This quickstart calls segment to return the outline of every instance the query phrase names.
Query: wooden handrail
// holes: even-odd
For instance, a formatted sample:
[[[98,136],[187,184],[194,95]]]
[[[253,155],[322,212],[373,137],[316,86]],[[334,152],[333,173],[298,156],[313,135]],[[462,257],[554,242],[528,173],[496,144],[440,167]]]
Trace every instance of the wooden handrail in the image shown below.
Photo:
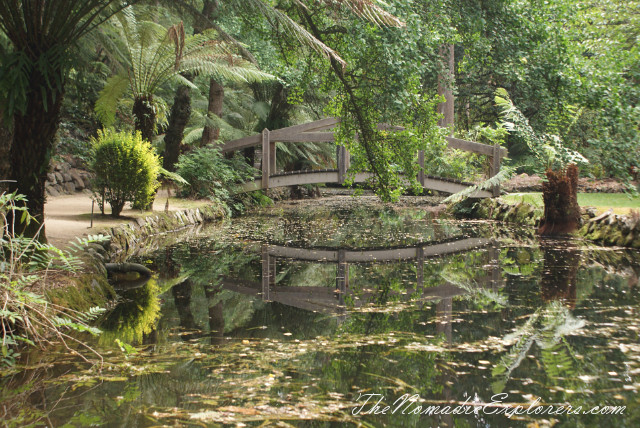
[[[276,142],[294,143],[311,142],[335,142],[335,135],[333,131],[328,131],[341,122],[339,118],[330,117],[321,120],[271,131],[265,128],[262,133],[227,142],[222,148],[222,152],[228,152],[240,150],[250,147],[262,146],[262,178],[260,187],[267,190],[270,186],[270,178],[276,171]],[[501,159],[507,156],[507,150],[497,145],[489,145],[447,136],[446,140],[449,148],[485,155],[490,158],[490,177],[496,176],[500,169]],[[338,183],[344,183],[349,163],[350,156],[346,148],[340,147],[337,151],[338,173]],[[382,123],[377,125],[377,129],[391,131],[403,131],[404,127]],[[424,170],[420,172],[418,179],[422,186],[426,187]],[[424,169],[424,151],[419,151],[418,156],[420,166]],[[501,189],[497,186],[492,189],[492,196],[498,196]]]
[[[331,142],[335,141],[334,133],[330,131],[326,132],[319,132],[325,129],[333,127],[341,121],[337,118],[327,118],[317,121],[308,123],[270,131],[270,141],[275,142]],[[488,156],[493,157],[494,153],[494,146],[446,136],[445,138],[450,148],[481,154]],[[261,145],[261,135],[257,134],[226,142],[222,148],[222,152],[241,150],[245,148]],[[380,130],[400,131],[405,129],[404,127],[385,124],[380,124],[376,127]],[[500,148],[500,157],[506,157],[508,153],[505,148]]]

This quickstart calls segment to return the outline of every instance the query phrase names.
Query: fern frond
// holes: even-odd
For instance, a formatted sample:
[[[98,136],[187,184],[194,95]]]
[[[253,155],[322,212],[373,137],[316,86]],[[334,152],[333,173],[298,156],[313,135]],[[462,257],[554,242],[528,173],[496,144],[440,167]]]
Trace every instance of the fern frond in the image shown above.
[[[334,0],[320,0],[328,6],[335,6],[336,4],[349,10],[358,16],[363,18],[379,26],[399,27],[403,27],[406,25],[403,21],[381,8],[378,4],[385,4],[384,2],[377,0],[341,0],[337,2]]]
[[[317,39],[304,28],[281,11],[266,4],[261,0],[246,0],[242,2],[242,6],[252,13],[257,13],[265,17],[274,28],[283,29],[287,33],[295,38],[303,45],[308,47],[321,54],[338,62],[342,67],[346,67],[346,62],[332,49]]]
[[[100,92],[94,108],[97,117],[104,127],[112,126],[115,121],[115,116],[119,100],[123,97],[129,86],[130,82],[127,76],[123,74],[118,74],[109,78],[103,88]]]
[[[471,196],[481,190],[488,190],[510,179],[514,175],[515,171],[514,167],[503,166],[501,170],[494,176],[478,184],[469,187],[457,193],[451,195],[442,201],[444,203],[457,203]]]
[[[191,145],[197,141],[201,141],[204,127],[200,127],[192,130],[186,133],[183,139],[183,144],[187,145]]]
[[[578,152],[566,147],[558,136],[549,134],[538,135],[530,125],[529,121],[515,105],[504,88],[498,88],[495,93],[495,102],[503,119],[503,123],[506,129],[522,138],[539,161],[548,166],[557,160],[563,167],[570,163],[583,164],[589,163],[587,159]]]
[[[164,168],[160,167],[159,172],[162,176],[172,181],[177,184],[185,185],[189,185],[188,181],[178,174],[174,172],[169,171]]]
[[[199,89],[197,85],[196,85],[191,81],[180,74],[174,74],[173,78],[178,84],[183,85],[195,90]]]

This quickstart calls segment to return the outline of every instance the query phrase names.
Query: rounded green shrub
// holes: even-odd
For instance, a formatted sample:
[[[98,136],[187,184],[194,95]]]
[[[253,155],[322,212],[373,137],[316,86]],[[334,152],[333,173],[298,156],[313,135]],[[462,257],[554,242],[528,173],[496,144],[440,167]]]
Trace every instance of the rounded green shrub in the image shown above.
[[[109,202],[114,218],[119,216],[126,202],[130,202],[136,207],[147,207],[152,201],[159,184],[157,179],[160,169],[160,159],[149,142],[143,140],[140,133],[117,132],[109,128],[98,132],[98,137],[92,140],[94,152],[93,161],[91,167],[95,174],[95,178],[93,182],[93,191],[99,201]]]

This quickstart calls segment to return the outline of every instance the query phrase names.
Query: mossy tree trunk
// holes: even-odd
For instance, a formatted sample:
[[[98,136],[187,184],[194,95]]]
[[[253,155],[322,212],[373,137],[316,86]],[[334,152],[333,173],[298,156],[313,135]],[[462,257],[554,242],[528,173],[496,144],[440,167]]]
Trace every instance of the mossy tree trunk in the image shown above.
[[[5,188],[7,183],[1,183],[1,181],[8,180],[11,172],[10,153],[12,138],[12,128],[11,123],[4,122],[4,112],[2,107],[0,105],[0,191]]]
[[[579,226],[580,210],[577,200],[578,174],[578,169],[575,164],[571,164],[567,168],[556,171],[549,169],[546,172],[547,182],[544,182],[542,186],[544,206],[544,218],[538,232],[542,235],[559,235],[568,234],[576,230]]]
[[[135,130],[141,132],[143,139],[152,142],[154,134],[155,122],[156,115],[152,104],[153,100],[153,96],[149,94],[150,95],[142,95],[135,98],[132,112],[134,117],[135,126]]]
[[[168,127],[164,138],[165,146],[165,151],[163,161],[163,167],[169,171],[174,171],[181,151],[180,148],[184,133],[185,128],[191,115],[191,107],[190,88],[185,85],[181,85],[177,90],[171,110]]]
[[[31,76],[32,81],[36,81],[30,88],[45,88],[46,94],[30,92],[26,94],[27,104],[24,114],[16,113],[13,117],[13,143],[10,149],[10,182],[8,186],[10,192],[16,191],[28,197],[26,205],[29,212],[36,220],[19,231],[30,237],[34,236],[40,228],[39,240],[45,243],[46,239],[44,224],[45,184],[54,148],[54,138],[58,128],[60,111],[63,95],[61,91],[48,87],[46,79],[39,72],[34,72]]]
[[[214,115],[220,117],[222,116],[224,95],[224,87],[215,79],[211,77],[210,82],[208,105],[208,116],[211,117]],[[204,128],[201,141],[201,145],[204,146],[214,143],[219,137],[220,129],[217,127],[206,124]]]

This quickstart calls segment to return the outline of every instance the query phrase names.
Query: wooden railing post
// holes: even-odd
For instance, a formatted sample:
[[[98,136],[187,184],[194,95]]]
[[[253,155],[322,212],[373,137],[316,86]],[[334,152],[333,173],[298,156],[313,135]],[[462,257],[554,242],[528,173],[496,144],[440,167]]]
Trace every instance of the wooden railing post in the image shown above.
[[[269,189],[269,179],[271,171],[271,151],[270,132],[266,127],[262,132],[261,136],[262,152],[262,161],[261,165],[262,173],[262,189]],[[275,160],[275,152],[274,154],[274,162]]]
[[[274,174],[277,172],[276,163],[276,142],[272,141],[269,142],[270,147],[269,158],[270,174]]]
[[[346,178],[346,174],[348,169],[350,165],[350,156],[348,151],[345,146],[337,146],[337,155],[338,177],[338,181],[340,184],[344,184]]]
[[[499,173],[501,164],[501,149],[500,145],[496,144],[493,147],[493,152],[491,161],[491,165],[490,174],[492,178]],[[495,198],[500,195],[500,185],[497,185],[492,188],[492,194]]]
[[[424,188],[425,181],[424,164],[424,152],[425,151],[421,150],[418,153],[418,161],[420,169],[418,175],[418,180],[421,186]]]

